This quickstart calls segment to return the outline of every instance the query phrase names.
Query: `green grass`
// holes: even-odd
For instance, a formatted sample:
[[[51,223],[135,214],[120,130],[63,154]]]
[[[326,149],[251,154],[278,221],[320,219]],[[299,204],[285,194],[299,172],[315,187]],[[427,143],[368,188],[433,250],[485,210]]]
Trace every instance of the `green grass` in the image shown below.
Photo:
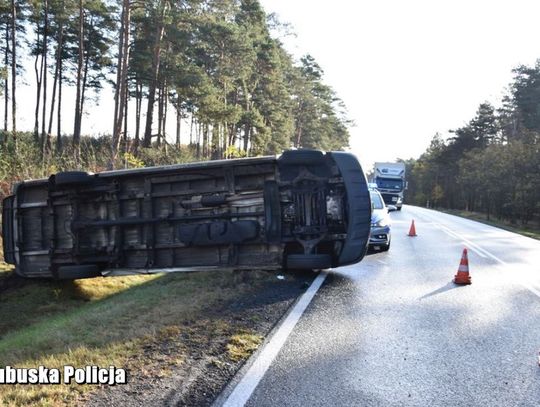
[[[513,224],[507,221],[501,221],[492,218],[488,221],[486,215],[482,213],[465,211],[463,210],[457,210],[443,209],[437,208],[437,210],[454,215],[473,220],[478,221],[482,223],[497,227],[535,239],[540,240],[540,226],[535,227],[535,225],[525,226],[521,226]]]
[[[242,275],[229,271],[216,271],[187,274],[178,274],[100,278],[70,282],[29,282],[20,287],[7,289],[0,294],[0,366],[34,367],[42,365],[52,368],[60,368],[68,363],[77,367],[92,365],[124,367],[128,360],[130,369],[144,371],[149,361],[137,356],[143,353],[144,345],[163,337],[174,336],[195,321],[204,319],[207,314],[225,301],[237,298],[272,277],[269,273],[252,272],[247,282]],[[51,386],[18,385],[0,386],[0,404],[62,405],[74,403],[83,395],[94,389],[91,385],[73,385]],[[238,348],[238,358],[249,354],[257,342],[248,336],[232,340]],[[183,363],[180,358],[174,363]]]
[[[0,296],[0,348],[3,339],[8,332],[27,327],[57,315],[67,315],[72,311],[119,293],[142,284],[147,283],[159,277],[159,274],[149,276],[137,276],[110,278],[100,278],[70,281],[43,281],[21,280],[22,286],[4,291]],[[10,275],[6,272],[6,278]]]

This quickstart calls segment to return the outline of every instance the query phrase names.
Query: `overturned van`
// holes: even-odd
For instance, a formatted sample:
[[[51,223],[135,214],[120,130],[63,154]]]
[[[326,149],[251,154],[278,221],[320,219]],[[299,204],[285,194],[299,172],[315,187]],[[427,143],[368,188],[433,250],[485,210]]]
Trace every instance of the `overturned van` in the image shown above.
[[[306,150],[292,150],[278,156],[216,161],[104,172],[94,174],[76,171],[58,173],[47,179],[27,181],[17,184],[12,195],[3,200],[2,229],[5,261],[16,266],[16,273],[24,277],[67,279],[85,278],[104,275],[148,273],[216,268],[257,269],[287,268],[292,269],[322,269],[356,263],[363,258],[369,240],[371,211],[370,198],[364,174],[356,158],[349,153]]]

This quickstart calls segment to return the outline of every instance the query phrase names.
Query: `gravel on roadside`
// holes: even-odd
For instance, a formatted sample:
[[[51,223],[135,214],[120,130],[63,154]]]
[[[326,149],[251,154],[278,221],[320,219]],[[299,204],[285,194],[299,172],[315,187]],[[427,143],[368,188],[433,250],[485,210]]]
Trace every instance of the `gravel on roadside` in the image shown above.
[[[218,309],[213,309],[202,319],[188,321],[183,325],[170,328],[145,344],[143,353],[134,357],[133,365],[146,367],[142,369],[131,370],[128,363],[128,383],[124,385],[104,386],[81,400],[88,406],[209,406],[246,360],[248,356],[238,359],[227,351],[233,335],[244,334],[256,338],[263,338],[268,334],[315,277],[315,273],[301,274],[285,274],[281,280],[276,272],[276,278],[253,290],[249,294],[225,303]]]

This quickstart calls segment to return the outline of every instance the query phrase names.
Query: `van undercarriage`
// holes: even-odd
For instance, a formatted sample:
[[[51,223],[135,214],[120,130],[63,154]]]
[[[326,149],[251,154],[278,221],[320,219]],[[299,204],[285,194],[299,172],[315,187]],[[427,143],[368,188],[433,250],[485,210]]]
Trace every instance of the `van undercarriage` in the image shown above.
[[[286,152],[280,156],[217,161],[97,173],[65,172],[52,175],[49,179],[28,181],[16,185],[13,195],[6,198],[3,204],[3,233],[5,260],[16,266],[16,273],[25,277],[70,279],[117,274],[147,273],[214,268],[264,268],[317,269],[340,266],[360,261],[364,255],[369,237],[371,208],[365,177],[356,158],[349,153],[296,150]]]

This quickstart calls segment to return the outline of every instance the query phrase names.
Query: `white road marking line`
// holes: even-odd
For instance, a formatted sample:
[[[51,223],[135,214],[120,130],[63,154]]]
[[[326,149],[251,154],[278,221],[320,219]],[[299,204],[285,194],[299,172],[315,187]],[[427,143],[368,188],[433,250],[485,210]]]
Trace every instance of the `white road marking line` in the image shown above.
[[[439,223],[433,222],[434,225],[456,239],[461,240],[467,244],[469,248],[482,257],[489,257],[500,264],[504,266],[508,266],[508,263],[507,263],[485,249],[477,245],[466,238],[460,234],[451,230]],[[540,291],[529,282],[527,281],[519,280],[518,282],[521,286],[525,288],[540,298]],[[425,216],[432,220],[434,220],[429,216]],[[485,256],[481,254],[482,252]]]
[[[436,227],[442,230],[450,236],[462,241],[463,245],[469,247],[467,248],[471,250],[481,257],[483,258],[487,258],[488,256],[482,252],[484,250],[473,243],[469,240],[459,235],[447,228],[439,224],[435,224]]]
[[[518,281],[519,284],[533,293],[538,297],[540,298],[540,290],[537,289],[530,284],[530,283],[522,281]]]
[[[474,251],[472,252],[476,253],[479,257],[486,258],[488,257],[485,255],[480,251],[476,249],[476,248],[464,241],[462,241],[463,246],[469,248],[467,249]]]
[[[274,360],[292,331],[308,306],[328,275],[326,271],[321,272],[302,296],[285,320],[271,339],[262,350],[247,372],[223,404],[222,407],[240,407],[244,406],[251,396],[271,364]]]
[[[444,231],[467,244],[471,250],[475,251],[479,255],[484,258],[489,257],[501,264],[506,265],[505,262],[486,250],[471,241],[462,235],[449,229],[439,223],[439,227]]]
[[[531,285],[528,287],[527,288],[534,293],[539,297],[540,297],[540,290],[538,290],[538,288]]]
[[[483,258],[487,258],[488,256],[493,258],[493,256],[485,250],[463,236],[451,230],[445,226],[437,222],[430,216],[424,215],[431,220],[433,225],[438,228],[442,230],[449,235],[459,240],[462,240],[468,247],[470,249],[478,255]],[[497,261],[501,261],[498,258]]]

